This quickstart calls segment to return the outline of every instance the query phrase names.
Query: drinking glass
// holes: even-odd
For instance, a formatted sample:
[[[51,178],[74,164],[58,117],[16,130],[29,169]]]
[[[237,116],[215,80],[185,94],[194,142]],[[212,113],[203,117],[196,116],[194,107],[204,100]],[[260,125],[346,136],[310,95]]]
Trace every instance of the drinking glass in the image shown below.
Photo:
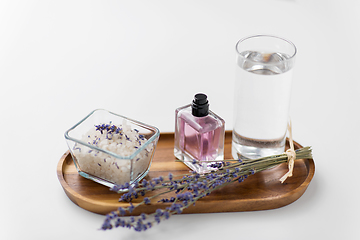
[[[293,70],[296,53],[296,48],[293,43],[285,39],[279,37],[267,35],[256,35],[240,39],[236,45],[236,68],[234,114],[234,120],[232,140],[232,156],[236,159],[252,159],[271,155],[280,154],[285,150],[286,133],[289,116],[289,111]]]

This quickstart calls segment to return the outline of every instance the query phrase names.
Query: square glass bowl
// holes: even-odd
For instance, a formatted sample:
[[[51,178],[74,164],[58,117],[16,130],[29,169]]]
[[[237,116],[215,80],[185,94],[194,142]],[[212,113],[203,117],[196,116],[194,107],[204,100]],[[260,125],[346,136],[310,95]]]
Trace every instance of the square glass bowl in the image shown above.
[[[123,185],[128,182],[131,185],[140,180],[148,174],[160,133],[157,128],[102,109],[96,109],[74,126],[65,132],[65,138],[70,152],[77,170],[80,175],[86,178],[109,187],[113,187],[117,185]]]

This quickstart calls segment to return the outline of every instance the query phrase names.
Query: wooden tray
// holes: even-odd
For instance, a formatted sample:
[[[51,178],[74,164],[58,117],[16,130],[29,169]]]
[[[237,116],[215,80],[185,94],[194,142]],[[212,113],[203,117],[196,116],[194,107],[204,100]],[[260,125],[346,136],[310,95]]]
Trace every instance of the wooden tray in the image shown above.
[[[273,209],[285,206],[295,201],[302,196],[313,177],[315,170],[314,160],[310,159],[301,159],[295,161],[293,176],[287,179],[285,183],[281,184],[278,180],[288,171],[287,164],[282,164],[272,169],[257,173],[248,177],[243,183],[234,183],[213,192],[208,196],[198,201],[195,206],[191,206],[185,209],[183,213],[201,213],[230,212],[249,211]],[[58,178],[67,196],[76,204],[82,208],[95,213],[102,214],[106,214],[116,209],[121,206],[127,206],[126,203],[118,202],[120,195],[109,190],[109,188],[82,177],[78,173],[75,167],[70,153],[66,152],[61,158],[57,167],[57,172]],[[181,162],[176,162],[173,154],[174,138],[174,133],[162,133],[158,142],[155,155],[149,172],[146,179],[162,176],[166,177],[168,173],[179,174],[188,173],[189,169]],[[154,212],[157,208],[164,207],[164,203],[153,203],[150,205],[140,206],[134,210],[133,215],[138,215],[143,212],[148,213]],[[225,137],[225,159],[231,159],[231,131],[227,131]],[[295,149],[303,147],[294,141]]]

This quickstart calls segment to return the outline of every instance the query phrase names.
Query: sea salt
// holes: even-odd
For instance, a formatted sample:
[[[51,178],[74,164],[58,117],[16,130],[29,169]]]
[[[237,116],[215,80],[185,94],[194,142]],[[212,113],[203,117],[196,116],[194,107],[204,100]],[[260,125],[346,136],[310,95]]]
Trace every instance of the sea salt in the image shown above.
[[[110,155],[102,151],[94,149],[82,144],[75,144],[73,152],[81,171],[119,185],[131,182],[146,171],[150,164],[153,148],[152,144],[150,144],[131,159],[120,159]],[[118,155],[124,157],[128,157],[134,153],[148,141],[137,129],[133,129],[125,121],[121,125],[104,124],[100,124],[91,129],[82,137],[82,141],[88,144]]]

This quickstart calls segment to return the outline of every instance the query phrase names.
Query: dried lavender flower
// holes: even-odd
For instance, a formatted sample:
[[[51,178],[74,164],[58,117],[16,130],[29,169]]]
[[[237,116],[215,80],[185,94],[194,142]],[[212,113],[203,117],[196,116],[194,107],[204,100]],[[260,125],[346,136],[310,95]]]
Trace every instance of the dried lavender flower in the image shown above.
[[[109,230],[115,227],[123,227],[140,231],[144,231],[148,229],[173,215],[182,213],[184,209],[192,205],[195,205],[196,201],[208,195],[213,191],[234,182],[242,183],[248,176],[286,162],[288,159],[286,154],[282,154],[256,159],[243,161],[239,159],[237,160],[215,161],[214,166],[218,170],[207,173],[201,175],[195,172],[188,174],[179,176],[175,176],[171,173],[168,174],[167,180],[163,177],[154,178],[148,181],[144,179],[139,183],[137,183],[133,186],[127,183],[122,186],[117,186],[110,189],[122,194],[119,201],[125,202],[129,202],[129,206],[125,208],[120,208],[116,211],[107,214],[101,228],[103,230]],[[173,197],[159,200],[157,201],[170,204],[161,209],[157,209],[155,212],[148,214],[143,213],[138,216],[124,217],[126,214],[131,215],[131,212],[137,207],[144,204],[151,204],[151,201],[164,194],[173,193]],[[296,159],[312,159],[311,147],[307,147],[296,150]],[[131,202],[133,198],[146,195],[146,192],[150,192],[155,190],[161,190],[161,192],[152,196],[144,197],[142,201],[134,205]]]

